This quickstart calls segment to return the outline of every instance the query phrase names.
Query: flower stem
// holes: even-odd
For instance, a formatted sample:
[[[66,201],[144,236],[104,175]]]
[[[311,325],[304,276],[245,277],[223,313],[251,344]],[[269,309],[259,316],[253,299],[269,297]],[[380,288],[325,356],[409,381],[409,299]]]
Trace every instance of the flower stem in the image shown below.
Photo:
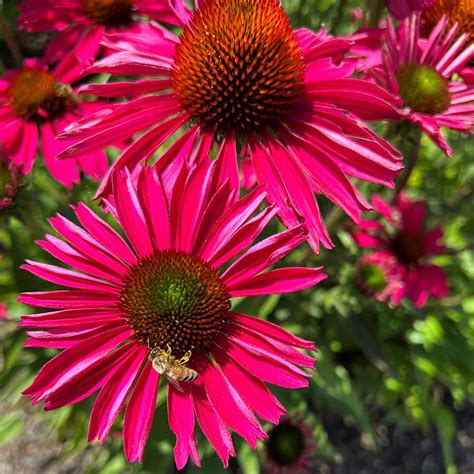
[[[407,158],[407,163],[405,168],[401,176],[397,182],[394,194],[392,200],[394,203],[407,184],[409,179],[419,160],[419,153],[420,149],[422,132],[419,128],[416,128],[414,134],[413,140],[413,144]]]
[[[6,19],[3,13],[3,2],[4,1],[0,0],[0,31],[7,45],[12,57],[14,60],[17,67],[21,68],[23,63],[23,57],[18,43],[10,28]]]
[[[381,18],[385,7],[385,0],[369,0],[369,26],[374,28],[378,27]]]

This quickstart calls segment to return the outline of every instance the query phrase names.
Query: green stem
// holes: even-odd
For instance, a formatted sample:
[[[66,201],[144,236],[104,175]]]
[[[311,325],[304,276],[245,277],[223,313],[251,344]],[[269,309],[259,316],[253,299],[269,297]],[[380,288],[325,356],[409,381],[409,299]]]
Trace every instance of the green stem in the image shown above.
[[[407,163],[405,168],[401,176],[397,182],[394,195],[391,202],[395,202],[398,197],[403,190],[406,186],[412,173],[414,170],[419,160],[419,154],[421,143],[421,139],[422,133],[420,129],[416,127],[415,135],[413,139],[413,145],[408,155],[407,159]]]
[[[3,1],[0,0],[0,31],[7,45],[12,57],[14,60],[17,67],[21,69],[23,62],[23,57],[19,45],[11,31],[7,21],[3,13]]]
[[[369,26],[374,28],[378,27],[381,18],[384,11],[385,5],[385,0],[369,0]]]

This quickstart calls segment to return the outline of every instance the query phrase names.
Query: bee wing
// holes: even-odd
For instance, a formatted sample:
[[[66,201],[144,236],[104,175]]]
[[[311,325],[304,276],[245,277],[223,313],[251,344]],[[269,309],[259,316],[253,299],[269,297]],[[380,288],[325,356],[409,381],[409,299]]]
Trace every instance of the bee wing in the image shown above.
[[[180,393],[184,393],[184,392],[179,383],[179,382],[169,377],[167,377],[168,382],[172,384]]]

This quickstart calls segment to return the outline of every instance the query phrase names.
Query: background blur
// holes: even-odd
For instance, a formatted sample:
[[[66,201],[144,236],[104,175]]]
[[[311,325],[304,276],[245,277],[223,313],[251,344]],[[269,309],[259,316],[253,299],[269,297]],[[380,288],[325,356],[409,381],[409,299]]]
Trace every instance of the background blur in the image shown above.
[[[302,414],[315,432],[317,445],[313,473],[474,473],[474,412],[472,408],[474,389],[474,199],[472,193],[474,181],[474,146],[471,138],[453,135],[449,137],[456,153],[449,160],[425,138],[422,142],[421,160],[410,179],[407,191],[410,197],[426,199],[429,207],[427,224],[443,226],[449,253],[434,260],[449,274],[450,296],[442,301],[430,300],[422,311],[406,301],[396,310],[361,294],[354,284],[355,264],[361,253],[350,237],[350,222],[323,198],[318,199],[323,213],[328,216],[335,249],[315,257],[306,245],[287,258],[286,264],[323,265],[330,278],[313,289],[291,295],[251,298],[237,303],[242,311],[273,321],[306,338],[316,340],[319,349],[317,371],[308,389],[295,391],[274,390],[290,413]],[[92,404],[90,400],[52,412],[44,412],[41,406],[32,407],[20,394],[54,351],[22,348],[24,333],[16,328],[19,316],[28,309],[15,302],[18,292],[47,289],[47,284],[18,269],[26,257],[48,262],[47,256],[33,244],[48,230],[46,219],[57,212],[70,216],[69,203],[82,200],[97,208],[90,200],[97,184],[85,178],[82,184],[69,191],[57,184],[47,173],[41,160],[36,160],[35,171],[24,179],[14,208],[0,213],[0,304],[7,304],[9,320],[0,320],[0,473],[167,473],[175,470],[171,454],[174,441],[166,422],[165,391],[160,391],[158,411],[142,465],[128,465],[124,460],[120,436],[110,436],[103,447],[86,444],[88,416]],[[324,24],[332,34],[350,34],[363,25],[352,19],[353,8],[375,11],[377,2],[349,0],[282,0],[294,24],[318,29]],[[5,14],[26,56],[40,55],[48,37],[42,34],[32,35],[15,31],[16,1],[4,1]],[[254,452],[239,438],[235,437],[238,456],[229,469],[233,473],[258,474],[263,452],[261,447]],[[224,471],[217,457],[202,438],[198,438],[203,460],[202,473],[218,473]],[[13,66],[7,47],[0,37],[0,70]],[[366,195],[378,192],[389,198],[392,194],[374,185],[360,185]],[[199,472],[189,464],[184,472]]]

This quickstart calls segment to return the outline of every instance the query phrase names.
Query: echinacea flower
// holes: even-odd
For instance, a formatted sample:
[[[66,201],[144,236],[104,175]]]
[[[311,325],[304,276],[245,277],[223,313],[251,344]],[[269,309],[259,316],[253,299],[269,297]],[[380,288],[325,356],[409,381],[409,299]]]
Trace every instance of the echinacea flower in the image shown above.
[[[443,152],[450,156],[453,151],[441,133],[441,128],[445,127],[460,132],[469,133],[474,123],[474,89],[472,85],[452,77],[455,73],[459,73],[474,56],[474,44],[467,45],[468,39],[465,33],[455,40],[458,30],[458,25],[446,31],[447,19],[443,18],[433,30],[427,40],[421,40],[419,16],[414,15],[402,22],[397,30],[390,21],[383,44],[382,66],[372,69],[371,73],[377,82],[402,100],[403,105],[399,110],[399,121],[406,120],[421,128]]]
[[[124,405],[123,437],[125,454],[129,461],[141,460],[153,419],[160,375],[167,365],[192,380],[197,372],[194,382],[163,374],[162,383],[168,378],[168,421],[178,440],[174,451],[177,467],[182,469],[190,455],[198,466],[199,458],[194,435],[195,419],[225,465],[235,452],[229,430],[235,431],[253,447],[266,436],[256,416],[276,424],[284,409],[264,383],[269,383],[288,388],[307,387],[310,374],[300,368],[313,369],[314,359],[297,349],[314,350],[314,343],[304,340],[269,322],[230,310],[232,297],[285,293],[310,287],[325,278],[320,268],[280,268],[263,272],[305,240],[304,230],[299,226],[252,244],[277,211],[268,207],[255,214],[265,198],[265,192],[259,186],[240,200],[223,175],[219,162],[203,161],[190,169],[185,164],[165,188],[154,169],[144,166],[133,180],[127,170],[116,171],[111,178],[114,204],[108,205],[129,242],[82,203],[73,208],[80,222],[80,226],[59,215],[49,221],[61,238],[48,235],[39,245],[56,258],[75,269],[29,261],[25,268],[36,276],[71,289],[21,294],[19,301],[34,306],[50,308],[51,312],[23,316],[21,326],[38,329],[30,332],[26,346],[64,349],[46,364],[25,393],[36,403],[44,400],[47,411],[75,403],[100,390],[92,409],[88,439],[103,442]]]
[[[0,211],[9,207],[13,204],[15,195],[16,195],[19,182],[19,171],[15,165],[8,157],[8,156],[0,151]]]
[[[97,55],[100,43],[106,34],[118,31],[128,31],[132,34],[135,23],[141,17],[145,17],[174,25],[179,25],[186,21],[189,16],[189,11],[182,0],[24,0],[19,4],[20,14],[18,18],[19,27],[31,32],[60,32],[57,36],[49,42],[45,54],[49,61],[56,62],[73,48],[79,60],[86,64]]]
[[[49,69],[44,61],[37,59],[25,60],[23,69],[7,71],[5,77],[0,79],[0,140],[7,155],[22,174],[28,174],[32,168],[39,148],[49,172],[59,182],[68,187],[80,181],[79,169],[94,179],[100,180],[107,171],[108,164],[106,155],[103,150],[85,151],[77,154],[75,158],[58,161],[56,157],[58,153],[75,141],[59,141],[55,138],[65,127],[81,118],[104,108],[105,103],[98,101],[84,101],[77,95],[74,83],[79,79],[84,67],[75,58],[74,53],[68,53],[53,69]],[[108,110],[112,105],[107,105]]]
[[[378,294],[379,299],[390,299],[391,304],[399,305],[402,298],[406,297],[412,300],[417,307],[423,307],[429,297],[442,298],[448,295],[447,277],[443,270],[429,261],[431,256],[444,253],[446,249],[439,242],[443,235],[442,229],[438,228],[427,230],[425,224],[426,205],[425,201],[411,201],[401,193],[396,204],[391,206],[377,196],[373,197],[372,204],[381,217],[376,220],[363,220],[360,224],[359,228],[353,235],[358,245],[363,248],[374,248],[370,262],[382,270],[387,281],[387,286],[380,290],[386,290]],[[383,265],[377,262],[384,261]],[[392,264],[393,268],[389,269]]]
[[[386,0],[387,7],[393,16],[399,19],[404,19],[409,16],[414,12],[424,10],[429,7],[433,5],[437,0]]]
[[[399,152],[372,132],[360,119],[378,119],[380,115],[398,117],[391,96],[370,82],[350,77],[355,69],[355,60],[345,58],[351,46],[350,40],[330,37],[324,30],[317,34],[304,29],[294,30],[278,0],[207,0],[202,2],[179,37],[155,24],[141,25],[141,32],[129,38],[119,34],[109,37],[105,45],[114,52],[97,63],[90,71],[148,77],[138,82],[124,82],[84,86],[85,93],[109,97],[135,97],[109,114],[100,113],[71,126],[64,135],[79,141],[59,156],[72,157],[83,150],[106,145],[152,127],[115,162],[112,169],[132,168],[138,163],[151,157],[158,147],[182,127],[186,127],[177,147],[160,157],[162,169],[172,163],[179,148],[187,153],[189,159],[196,162],[210,154],[225,162],[224,171],[230,182],[237,187],[241,149],[248,150],[259,185],[265,186],[269,202],[278,206],[280,219],[289,228],[303,221],[312,247],[317,250],[320,242],[329,249],[332,244],[322,221],[314,193],[324,194],[356,220],[370,206],[349,180],[349,176],[390,186],[401,169]],[[110,180],[105,179],[98,194],[105,197],[110,191]]]
[[[316,443],[314,434],[311,426],[303,420],[301,416],[287,415],[281,419],[279,424],[271,429],[268,434],[268,438],[265,442],[265,450],[266,454],[264,468],[264,473],[277,474],[309,474],[311,471],[311,466],[312,456],[316,448]]]
[[[0,304],[0,320],[8,320],[9,318],[7,311],[7,309],[8,309],[6,304]]]

